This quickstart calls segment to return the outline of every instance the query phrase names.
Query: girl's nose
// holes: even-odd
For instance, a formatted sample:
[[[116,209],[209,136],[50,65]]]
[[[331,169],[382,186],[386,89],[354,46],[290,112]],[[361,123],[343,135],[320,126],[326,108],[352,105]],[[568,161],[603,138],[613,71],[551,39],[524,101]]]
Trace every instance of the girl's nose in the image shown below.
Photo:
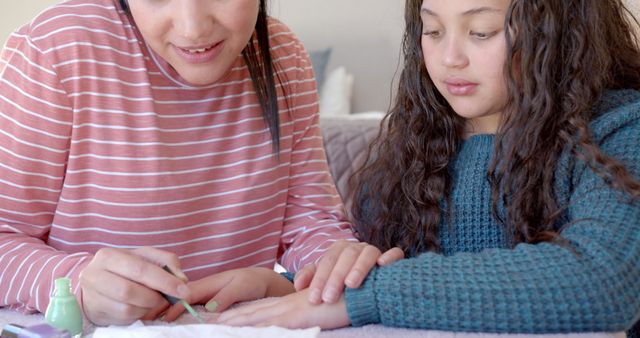
[[[447,67],[454,68],[462,68],[468,65],[469,60],[464,50],[464,44],[460,41],[454,37],[450,37],[445,41],[442,60],[442,64]]]

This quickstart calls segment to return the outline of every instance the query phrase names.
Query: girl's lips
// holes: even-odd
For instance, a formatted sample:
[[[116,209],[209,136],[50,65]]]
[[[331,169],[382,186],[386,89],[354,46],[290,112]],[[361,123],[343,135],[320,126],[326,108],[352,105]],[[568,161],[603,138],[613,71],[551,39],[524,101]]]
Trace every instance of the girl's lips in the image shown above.
[[[472,95],[476,90],[479,84],[463,81],[445,81],[446,86],[448,91],[451,95],[462,96]]]
[[[207,48],[203,47],[198,48],[198,47],[183,48],[176,46],[174,46],[177,54],[186,61],[190,63],[203,63],[208,62],[214,59],[219,55],[222,50],[224,45],[224,41],[221,41]],[[204,48],[205,50],[201,52],[193,52],[191,51],[201,49]]]

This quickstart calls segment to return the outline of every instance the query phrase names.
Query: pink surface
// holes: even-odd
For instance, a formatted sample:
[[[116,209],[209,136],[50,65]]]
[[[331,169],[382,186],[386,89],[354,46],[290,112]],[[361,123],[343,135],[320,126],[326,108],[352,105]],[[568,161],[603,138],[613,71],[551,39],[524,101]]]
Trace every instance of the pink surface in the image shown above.
[[[597,333],[575,334],[535,335],[516,334],[518,335],[496,334],[472,333],[461,333],[426,330],[414,330],[386,327],[379,325],[369,325],[356,328],[350,327],[336,330],[324,331],[320,333],[319,338],[352,338],[359,337],[376,338],[391,337],[414,338],[422,337],[433,338],[489,338],[493,337],[500,338],[507,338],[511,337],[518,338],[625,338],[625,333]],[[33,325],[44,322],[44,316],[40,314],[28,315],[24,315],[15,311],[0,308],[0,325],[3,326],[8,323],[14,323],[24,325]],[[177,324],[192,324],[196,321],[186,313],[177,320]],[[84,331],[86,337],[91,337],[91,333],[95,330],[95,326],[85,322]],[[210,316],[201,305],[194,307],[205,321]],[[168,324],[157,321],[147,323],[150,325],[155,325]]]

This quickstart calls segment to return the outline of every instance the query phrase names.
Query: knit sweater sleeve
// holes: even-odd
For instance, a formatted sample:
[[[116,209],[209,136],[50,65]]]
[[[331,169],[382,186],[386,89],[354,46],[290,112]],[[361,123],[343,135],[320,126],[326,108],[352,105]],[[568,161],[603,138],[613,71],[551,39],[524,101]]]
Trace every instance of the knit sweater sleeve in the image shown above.
[[[640,202],[606,185],[602,179],[585,165],[578,165],[571,178],[574,185],[569,196],[568,223],[560,235],[571,244],[567,246],[547,243],[518,245],[513,249],[487,249],[478,253],[462,253],[450,256],[426,253],[414,258],[402,260],[388,267],[374,269],[360,289],[347,289],[345,296],[348,312],[353,325],[376,323],[392,326],[470,332],[548,333],[581,332],[613,332],[628,330],[640,316]],[[625,112],[606,117],[598,132],[600,147],[606,153],[622,161],[636,179],[640,178],[640,111],[637,104]]]

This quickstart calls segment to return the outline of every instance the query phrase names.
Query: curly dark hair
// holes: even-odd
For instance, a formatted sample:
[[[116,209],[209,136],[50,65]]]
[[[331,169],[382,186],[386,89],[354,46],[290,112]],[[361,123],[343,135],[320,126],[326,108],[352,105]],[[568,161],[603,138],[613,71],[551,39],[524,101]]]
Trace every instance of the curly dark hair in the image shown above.
[[[623,88],[640,89],[640,52],[636,28],[638,24],[621,0],[512,0],[507,12],[505,26],[507,50],[505,74],[509,97],[496,138],[494,155],[487,177],[491,183],[494,217],[514,235],[514,243],[534,243],[559,239],[558,218],[565,206],[559,205],[554,190],[554,169],[562,152],[569,148],[576,158],[586,163],[611,186],[627,193],[633,198],[640,196],[640,184],[625,168],[621,162],[603,153],[591,138],[589,124],[593,117],[593,108],[605,90]],[[439,251],[438,228],[445,213],[449,212],[452,181],[449,166],[463,139],[465,120],[456,114],[434,85],[427,72],[421,47],[422,24],[420,14],[422,0],[407,0],[405,12],[406,28],[403,42],[404,64],[394,105],[383,121],[381,131],[370,147],[367,160],[352,178],[353,204],[351,209],[354,225],[360,239],[375,245],[384,250],[397,246],[403,248],[408,254],[425,251]],[[498,203],[504,204],[504,215],[498,213]]]

